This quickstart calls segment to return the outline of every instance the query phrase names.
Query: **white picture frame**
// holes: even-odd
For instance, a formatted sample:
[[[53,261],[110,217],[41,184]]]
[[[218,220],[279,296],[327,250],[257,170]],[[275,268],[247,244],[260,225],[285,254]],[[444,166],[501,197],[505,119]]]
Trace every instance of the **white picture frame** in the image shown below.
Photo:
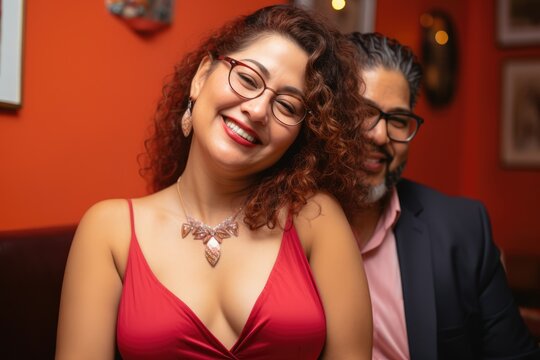
[[[23,42],[24,4],[24,0],[2,0],[0,10],[0,107],[7,108],[19,108],[22,104],[22,64]]]
[[[504,165],[512,167],[540,167],[540,60],[524,59],[506,61],[503,65],[502,77],[501,146],[501,158]]]

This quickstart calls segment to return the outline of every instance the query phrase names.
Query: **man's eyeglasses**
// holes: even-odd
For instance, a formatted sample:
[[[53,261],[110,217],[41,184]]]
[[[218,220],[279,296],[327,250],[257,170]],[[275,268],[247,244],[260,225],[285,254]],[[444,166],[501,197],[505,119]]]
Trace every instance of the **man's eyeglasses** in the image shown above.
[[[264,79],[257,71],[250,66],[244,63],[226,56],[218,56],[217,59],[228,62],[231,66],[228,78],[229,85],[234,92],[245,99],[253,99],[262,95],[266,89],[272,91],[275,95],[271,102],[271,109],[274,116],[280,123],[289,126],[293,126],[302,122],[309,111],[301,98],[291,94],[281,94],[266,86]]]
[[[366,120],[367,129],[370,130],[376,127],[380,120],[383,119],[386,121],[386,126],[388,137],[392,140],[397,142],[406,143],[412,140],[425,120],[415,114],[404,111],[395,111],[387,113],[373,105],[369,104],[367,105],[373,110]]]

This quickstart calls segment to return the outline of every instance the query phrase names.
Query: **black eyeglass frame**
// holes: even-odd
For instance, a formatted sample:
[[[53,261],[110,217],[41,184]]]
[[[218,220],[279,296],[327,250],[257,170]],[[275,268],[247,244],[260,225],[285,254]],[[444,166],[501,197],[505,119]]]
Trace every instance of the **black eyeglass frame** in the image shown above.
[[[411,141],[415,137],[424,121],[423,118],[411,112],[403,111],[399,111],[385,112],[374,105],[368,103],[368,106],[376,110],[379,114],[376,121],[367,130],[371,130],[377,126],[381,119],[384,119],[386,123],[386,129],[388,137],[393,141],[401,143],[407,143]],[[397,115],[403,115],[412,118],[417,122],[417,126],[415,130],[408,138],[404,140],[393,139],[388,130],[388,119]]]
[[[228,82],[231,89],[239,96],[245,99],[251,100],[261,96],[267,89],[274,93],[276,97],[280,95],[284,95],[291,96],[301,101],[304,106],[305,110],[304,114],[299,121],[293,124],[289,124],[282,121],[274,112],[274,107],[275,106],[271,105],[271,110],[274,117],[280,124],[287,126],[296,126],[300,124],[311,112],[307,106],[304,99],[298,96],[288,93],[279,93],[275,90],[267,86],[266,82],[260,73],[255,69],[251,66],[241,61],[232,58],[228,56],[224,56],[220,55],[215,59],[224,61],[229,63],[231,67],[230,68],[228,76]],[[241,94],[232,86],[231,81],[231,76],[233,69],[237,66],[243,66],[248,68],[257,74],[263,83],[263,87],[259,94],[253,97],[247,97]]]

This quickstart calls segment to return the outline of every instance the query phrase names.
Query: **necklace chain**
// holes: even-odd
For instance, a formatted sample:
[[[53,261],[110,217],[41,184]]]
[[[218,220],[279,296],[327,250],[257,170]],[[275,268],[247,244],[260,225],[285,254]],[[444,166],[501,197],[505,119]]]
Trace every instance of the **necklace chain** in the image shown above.
[[[183,223],[181,227],[181,236],[184,238],[191,233],[195,240],[201,240],[205,246],[205,256],[210,265],[214,267],[220,259],[221,253],[221,244],[223,240],[232,236],[238,237],[239,233],[239,226],[236,220],[237,217],[242,210],[242,206],[232,215],[223,220],[222,222],[215,226],[211,226],[206,224],[201,221],[194,218],[188,214],[187,207],[185,206],[180,188],[180,181],[181,177],[179,177],[176,183],[176,188],[179,196],[180,204],[186,216],[187,222]]]

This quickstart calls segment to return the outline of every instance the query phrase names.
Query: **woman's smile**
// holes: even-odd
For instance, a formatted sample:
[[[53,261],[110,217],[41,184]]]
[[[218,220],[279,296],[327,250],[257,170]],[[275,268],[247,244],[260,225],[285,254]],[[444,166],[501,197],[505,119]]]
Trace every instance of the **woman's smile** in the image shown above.
[[[241,125],[227,117],[224,117],[224,121],[226,133],[235,141],[243,145],[250,146],[254,146],[257,144],[261,144],[261,142],[251,130],[243,127]]]

